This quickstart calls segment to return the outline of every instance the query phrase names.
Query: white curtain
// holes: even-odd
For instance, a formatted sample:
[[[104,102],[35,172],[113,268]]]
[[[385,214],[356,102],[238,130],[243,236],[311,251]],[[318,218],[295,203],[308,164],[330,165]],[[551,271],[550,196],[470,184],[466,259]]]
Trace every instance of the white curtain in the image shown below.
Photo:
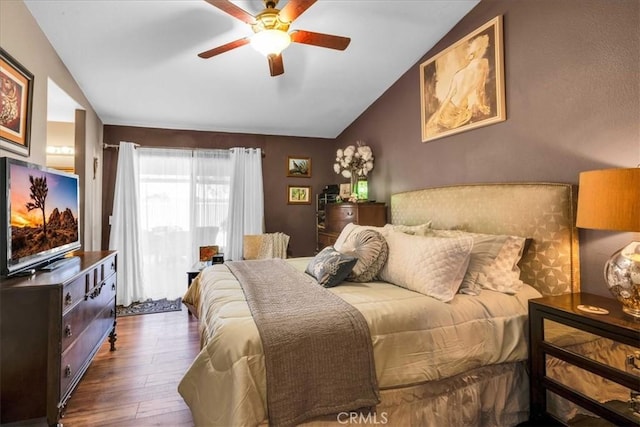
[[[145,300],[147,297],[144,291],[144,285],[142,271],[142,257],[139,237],[140,233],[139,214],[139,163],[138,154],[133,143],[120,141],[114,197],[109,244],[109,249],[118,251],[117,288],[117,304],[126,306],[135,301]]]
[[[174,299],[182,296],[185,290],[186,272],[193,266],[191,224],[192,150],[139,148],[140,164],[140,221],[142,234],[141,245],[143,252],[143,270],[148,298],[155,299]]]
[[[244,234],[260,234],[264,232],[264,205],[262,171],[262,153],[260,149],[232,148],[231,153],[232,172],[230,185],[229,222],[225,255],[225,259],[242,260],[242,243]]]
[[[242,259],[242,235],[262,233],[264,215],[261,152],[253,149],[211,150],[140,148],[134,151],[133,144],[126,143],[128,147],[119,153],[116,197],[119,189],[126,198],[114,205],[113,215],[124,218],[113,222],[110,246],[120,249],[119,272],[126,276],[119,280],[118,304],[128,305],[132,302],[163,298],[174,299],[182,296],[186,288],[186,272],[192,270],[199,261],[199,246],[218,245],[226,259]],[[236,230],[240,243],[231,244],[232,230]],[[124,153],[136,160],[121,159]]]
[[[215,245],[219,247],[220,252],[224,252],[224,247],[227,235],[230,191],[231,163],[229,150],[194,150],[192,182],[191,205],[192,258],[194,260],[199,260],[199,246]]]

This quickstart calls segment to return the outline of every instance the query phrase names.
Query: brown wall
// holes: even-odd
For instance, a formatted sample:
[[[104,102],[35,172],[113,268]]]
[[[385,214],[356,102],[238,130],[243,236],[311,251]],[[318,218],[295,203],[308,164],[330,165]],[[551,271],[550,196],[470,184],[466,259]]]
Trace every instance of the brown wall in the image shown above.
[[[121,141],[134,142],[143,146],[224,149],[234,147],[261,148],[266,153],[263,160],[263,172],[265,207],[265,220],[266,232],[283,232],[291,236],[289,250],[291,256],[312,256],[316,246],[315,223],[315,204],[305,205],[287,205],[288,185],[299,185],[312,186],[313,199],[327,184],[335,182],[336,177],[332,170],[332,156],[334,141],[329,139],[273,136],[159,129],[105,125],[104,130],[104,143],[117,145]],[[108,218],[112,211],[117,159],[117,149],[105,149],[104,154],[103,201],[103,247],[107,249],[109,233]],[[312,178],[296,178],[286,177],[287,156],[298,156],[311,157]]]
[[[577,183],[579,171],[610,167],[633,167],[640,163],[640,3],[636,0],[549,0],[503,1],[483,0],[419,61],[334,141],[305,138],[181,131],[105,126],[105,142],[116,145],[120,140],[136,142],[143,145],[221,148],[240,146],[264,148],[265,215],[267,231],[282,231],[292,236],[290,250],[293,256],[312,255],[315,243],[314,206],[290,206],[285,203],[287,184],[313,185],[314,196],[327,184],[342,182],[332,171],[333,150],[361,139],[372,145],[376,159],[375,169],[370,177],[370,198],[388,202],[391,193],[432,186],[476,182],[521,181],[551,181]],[[426,143],[421,143],[419,83],[419,64],[497,15],[503,15],[507,121]],[[607,257],[634,237],[631,233],[612,233],[581,230],[582,289],[608,296],[602,277],[602,267]],[[285,178],[286,155],[312,156],[312,179]],[[104,218],[110,213],[115,175],[114,150],[105,150]],[[108,228],[103,226],[103,242],[107,242]]]
[[[640,163],[640,3],[636,0],[550,0],[504,1],[483,0],[394,85],[337,138],[339,146],[361,138],[372,146],[376,159],[376,166],[370,178],[370,194],[379,201],[388,200],[391,193],[426,187],[460,183],[510,181],[552,181],[577,183],[580,171],[611,167],[634,167]],[[419,64],[458,40],[497,15],[504,16],[504,43],[507,121],[426,143],[421,143]],[[601,275],[605,259],[632,239],[632,233],[612,233],[581,230],[582,289],[590,292],[608,295]]]

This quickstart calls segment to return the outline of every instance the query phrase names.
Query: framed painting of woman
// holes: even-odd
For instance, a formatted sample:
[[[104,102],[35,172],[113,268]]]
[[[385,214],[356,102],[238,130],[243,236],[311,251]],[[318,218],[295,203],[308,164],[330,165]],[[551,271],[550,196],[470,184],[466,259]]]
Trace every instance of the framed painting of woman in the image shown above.
[[[422,137],[422,141],[426,142],[472,129],[506,120],[506,112],[504,88],[504,72],[502,26],[502,16],[498,16],[420,65]]]

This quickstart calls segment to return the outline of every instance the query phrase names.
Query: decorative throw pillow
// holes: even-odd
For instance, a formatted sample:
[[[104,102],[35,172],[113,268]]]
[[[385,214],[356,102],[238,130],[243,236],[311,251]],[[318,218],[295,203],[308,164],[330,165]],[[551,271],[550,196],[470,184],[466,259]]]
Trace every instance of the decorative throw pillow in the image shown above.
[[[513,236],[508,236],[498,255],[493,261],[490,266],[478,275],[478,282],[483,288],[505,293],[510,294],[515,294],[522,287],[523,283],[520,279],[520,269],[517,264],[522,257],[525,239]]]
[[[386,235],[389,251],[387,262],[379,273],[380,279],[435,298],[447,303],[453,298],[459,287],[469,262],[469,257],[474,240],[469,236],[462,236],[450,238],[428,237],[410,235],[399,232],[391,232]]]
[[[384,228],[388,231],[393,231],[402,232],[408,234],[422,236],[428,235],[429,231],[431,227],[431,223],[430,221],[424,224],[414,225],[390,224],[386,224]]]
[[[344,281],[344,280],[351,271],[358,260],[353,256],[340,253],[333,248],[329,246],[320,251],[308,264],[305,272],[315,278],[319,284],[325,287],[332,287],[337,285]]]
[[[355,256],[357,261],[351,272],[345,280],[356,282],[367,282],[373,280],[386,261],[388,254],[388,246],[386,241],[382,234],[374,230],[366,229],[351,234],[342,246],[339,252],[349,255]]]
[[[368,226],[362,225],[358,225],[353,223],[349,223],[344,227],[333,246],[336,250],[341,251],[342,246],[351,235],[364,230],[374,230],[379,232],[384,235],[386,232],[384,227]]]
[[[513,293],[508,289],[512,284],[515,290],[520,287],[519,274],[517,263],[520,259],[524,245],[525,239],[514,236],[473,233],[457,230],[446,230],[430,229],[429,235],[439,237],[458,237],[464,235],[472,237],[473,241],[473,246],[468,267],[459,290],[460,293],[478,295],[483,287],[492,290],[504,289],[500,292]]]

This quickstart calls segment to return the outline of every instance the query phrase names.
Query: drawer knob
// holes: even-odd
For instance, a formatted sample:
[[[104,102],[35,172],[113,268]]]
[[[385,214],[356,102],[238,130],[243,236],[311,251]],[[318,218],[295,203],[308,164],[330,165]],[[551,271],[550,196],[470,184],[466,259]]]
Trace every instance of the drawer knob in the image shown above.
[[[72,297],[70,293],[68,292],[65,297],[65,305],[70,305],[72,302]]]
[[[640,351],[635,351],[631,354],[627,355],[625,364],[626,366],[626,371],[633,374],[638,375],[640,372]]]
[[[97,297],[101,294],[101,290],[104,285],[104,283],[102,283],[102,284],[94,289],[90,295],[89,295],[91,299],[95,299]]]
[[[114,282],[111,287],[112,291],[115,291],[116,289],[116,285]]]
[[[64,330],[65,334],[66,337],[70,337],[72,336],[72,332],[71,327],[70,325],[66,325]]]
[[[66,365],[64,372],[65,377],[70,377],[72,372],[71,370],[71,366],[70,365]]]
[[[349,211],[347,211],[346,215],[349,216],[353,216],[353,212]]]
[[[111,270],[114,271],[115,269],[115,262],[112,262],[110,266]]]

